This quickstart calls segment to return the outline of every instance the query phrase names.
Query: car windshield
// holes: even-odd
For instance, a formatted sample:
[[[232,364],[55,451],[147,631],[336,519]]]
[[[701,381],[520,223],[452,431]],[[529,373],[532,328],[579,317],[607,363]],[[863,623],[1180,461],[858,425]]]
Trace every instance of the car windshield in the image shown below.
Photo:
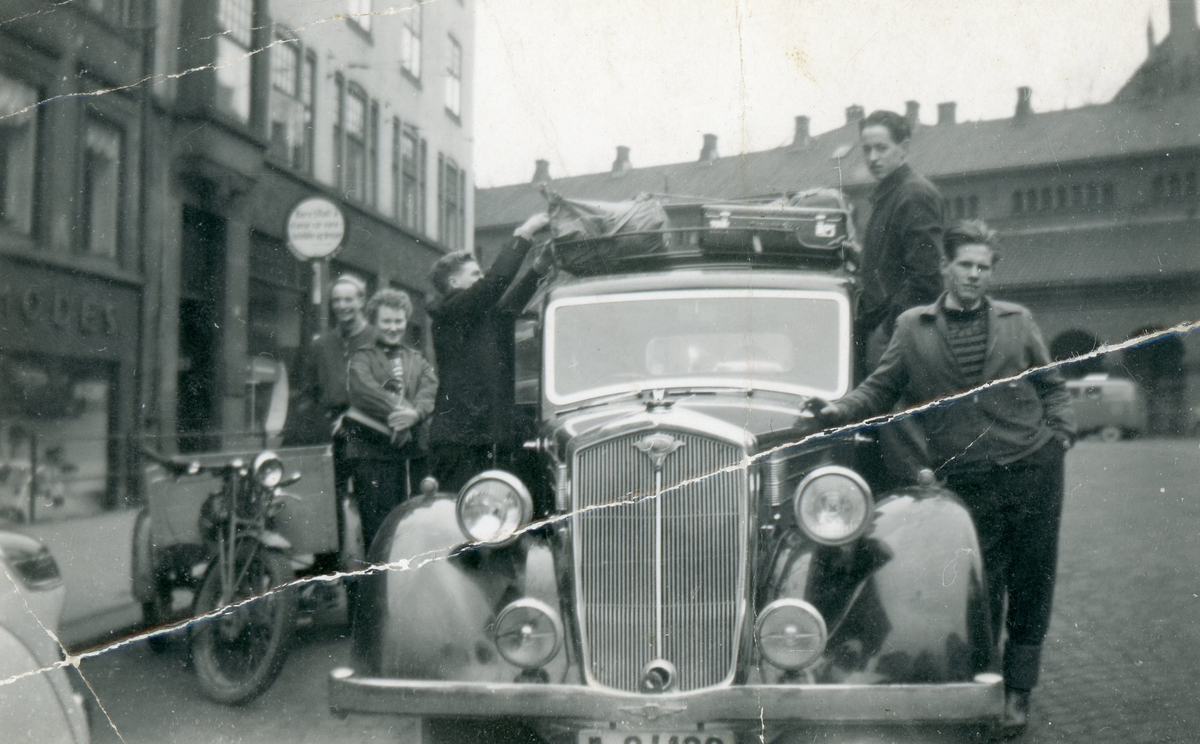
[[[849,383],[849,303],[843,294],[828,292],[741,289],[677,291],[563,299],[552,303],[547,312],[547,393],[552,403],[563,404],[607,394],[662,388],[717,387],[779,391],[834,398],[844,395]]]

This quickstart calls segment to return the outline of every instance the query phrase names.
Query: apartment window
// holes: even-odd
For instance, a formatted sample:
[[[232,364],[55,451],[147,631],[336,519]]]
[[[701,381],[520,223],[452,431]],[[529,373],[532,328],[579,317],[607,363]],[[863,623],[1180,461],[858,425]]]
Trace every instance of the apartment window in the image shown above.
[[[1041,189],[1040,202],[1040,209],[1043,211],[1048,211],[1053,209],[1053,193],[1051,187],[1045,187]]]
[[[1030,212],[1038,211],[1038,191],[1035,189],[1029,189],[1025,195],[1025,211]]]
[[[1061,185],[1056,188],[1056,207],[1060,209],[1066,208],[1068,204],[1068,192],[1066,186]]]
[[[117,258],[120,222],[120,207],[122,152],[123,139],[122,132],[97,119],[91,119],[87,122],[85,134],[85,152],[83,164],[83,237],[87,253],[107,258]]]
[[[1167,177],[1168,190],[1167,192],[1168,198],[1175,199],[1179,198],[1182,194],[1182,186],[1180,177],[1178,173],[1172,173]]]
[[[1082,185],[1077,184],[1072,186],[1071,193],[1072,206],[1078,208],[1084,206],[1084,198]]]
[[[371,24],[373,8],[373,0],[349,0],[349,9],[348,20],[363,31],[369,33],[371,29]]]
[[[1101,185],[1101,202],[1103,206],[1110,207],[1114,205],[1115,201],[1115,191],[1114,184],[1110,182],[1107,182]]]
[[[961,219],[965,216],[965,211],[966,211],[964,198],[960,196],[954,198],[954,213],[956,218]]]
[[[342,164],[343,189],[347,198],[363,202],[367,193],[367,150],[368,104],[366,96],[355,86],[351,85],[345,97],[344,160]]]
[[[31,232],[32,221],[38,117],[36,110],[30,110],[39,100],[37,90],[0,73],[0,225],[27,234]]]
[[[272,85],[269,105],[270,115],[270,153],[276,160],[302,172],[311,173],[313,140],[313,110],[316,58],[312,51],[304,52],[296,40],[281,38],[271,50]]]
[[[968,197],[968,203],[967,207],[968,217],[973,219],[978,217],[979,213],[979,200],[978,196],[973,195]]]
[[[439,237],[443,245],[450,250],[458,250],[464,248],[465,216],[465,172],[451,159],[439,153]]]
[[[426,141],[420,138],[416,129],[410,126],[402,126],[397,118],[393,123],[394,149],[395,156],[393,165],[397,203],[396,210],[398,220],[406,227],[424,233],[425,229],[425,203]]]
[[[217,108],[241,122],[249,122],[251,106],[251,51],[253,27],[253,0],[218,0],[217,17],[220,32],[217,36],[217,57],[215,67],[217,86]]]
[[[421,3],[414,3],[404,17],[404,24],[401,30],[400,47],[400,58],[402,71],[416,80],[420,80],[421,72],[422,19],[423,12]]]
[[[1100,201],[1100,192],[1099,185],[1093,182],[1089,182],[1086,187],[1087,191],[1087,205],[1090,207],[1098,206]]]
[[[1191,197],[1197,196],[1197,175],[1195,171],[1188,171],[1185,176],[1185,190],[1186,196]]]
[[[370,104],[370,117],[368,123],[367,156],[367,189],[364,201],[374,208],[378,207],[379,159],[379,103],[373,100]]]
[[[449,57],[446,75],[445,100],[445,108],[457,121],[461,115],[462,81],[462,47],[452,35],[448,37],[449,43]]]
[[[1019,190],[1012,192],[1012,205],[1011,209],[1014,214],[1018,214],[1023,211],[1024,203],[1024,199],[1023,192]]]

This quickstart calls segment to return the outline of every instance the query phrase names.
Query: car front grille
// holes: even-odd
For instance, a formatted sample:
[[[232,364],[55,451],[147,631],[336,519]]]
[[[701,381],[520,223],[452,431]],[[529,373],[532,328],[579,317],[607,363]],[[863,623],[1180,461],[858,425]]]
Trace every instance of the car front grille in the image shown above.
[[[644,665],[659,658],[672,662],[678,672],[677,690],[684,691],[721,683],[733,673],[740,629],[746,556],[747,475],[744,469],[716,472],[742,461],[744,451],[727,443],[690,434],[671,432],[641,432],[587,447],[575,455],[575,546],[577,593],[586,667],[593,681],[619,690],[638,691]],[[651,436],[675,449],[661,458],[644,451]]]

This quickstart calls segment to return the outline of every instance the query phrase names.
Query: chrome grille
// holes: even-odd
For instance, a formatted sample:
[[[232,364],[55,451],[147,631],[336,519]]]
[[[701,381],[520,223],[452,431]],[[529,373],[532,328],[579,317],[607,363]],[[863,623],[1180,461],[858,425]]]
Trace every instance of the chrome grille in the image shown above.
[[[742,613],[741,598],[746,561],[746,471],[714,472],[742,461],[743,450],[730,444],[690,434],[669,433],[682,446],[664,457],[659,474],[653,458],[636,447],[650,434],[641,432],[585,448],[575,455],[575,514],[576,579],[586,665],[593,681],[621,690],[637,691],[643,666],[661,656],[675,665],[679,675],[677,689],[684,691],[719,684],[733,673]],[[693,478],[698,482],[672,488]]]

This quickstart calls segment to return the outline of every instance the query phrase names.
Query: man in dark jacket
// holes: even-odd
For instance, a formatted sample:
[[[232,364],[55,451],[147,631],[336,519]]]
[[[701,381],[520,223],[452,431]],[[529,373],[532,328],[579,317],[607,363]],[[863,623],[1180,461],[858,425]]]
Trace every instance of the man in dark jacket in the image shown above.
[[[1003,661],[1006,690],[1005,730],[1017,734],[1027,723],[1029,693],[1037,682],[1042,641],[1048,628],[1055,577],[1058,535],[1063,496],[1063,453],[1070,447],[1077,428],[1063,378],[1056,369],[1025,376],[1025,371],[1051,363],[1039,329],[1026,308],[986,297],[994,260],[994,236],[981,221],[957,225],[947,233],[943,269],[947,290],[934,304],[910,309],[899,316],[894,333],[878,367],[863,383],[836,403],[817,403],[817,417],[825,424],[838,424],[889,411],[898,401],[908,408],[1003,378],[1006,382],[921,412],[916,417],[927,440],[934,465],[971,511],[979,536],[988,582],[993,631],[998,635],[1002,619],[1008,632]],[[1008,599],[1007,615],[1003,615],[1005,593]]]
[[[865,232],[861,268],[862,285],[855,338],[859,346],[859,364],[863,377],[874,369],[891,336],[896,317],[908,308],[933,302],[941,290],[940,264],[944,218],[942,198],[934,185],[914,171],[906,164],[913,127],[906,118],[890,111],[875,111],[860,122],[860,138],[863,154],[869,170],[878,183],[871,196],[872,210]]]
[[[514,239],[503,247],[486,276],[470,253],[462,252],[444,256],[434,266],[429,280],[442,297],[429,308],[440,384],[430,432],[430,443],[435,473],[443,488],[457,490],[475,473],[504,464],[516,450],[513,428],[513,310],[519,311],[536,289],[538,273],[530,270],[519,284],[511,287],[532,244],[533,236],[550,225],[546,213],[533,216],[514,232]],[[504,309],[499,305],[508,290]]]

